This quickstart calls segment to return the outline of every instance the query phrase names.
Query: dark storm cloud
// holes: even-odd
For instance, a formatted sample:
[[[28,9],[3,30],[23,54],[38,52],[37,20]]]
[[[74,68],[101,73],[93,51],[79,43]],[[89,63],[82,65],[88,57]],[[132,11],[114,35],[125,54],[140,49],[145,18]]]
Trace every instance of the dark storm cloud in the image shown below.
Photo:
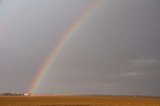
[[[160,11],[160,4],[159,0],[137,0],[133,1],[129,0],[104,0],[100,7],[90,16],[86,17],[86,21],[82,25],[66,43],[65,46],[53,62],[37,91],[38,92],[51,93],[49,92],[58,93],[79,93],[102,94],[116,94],[153,95],[159,95],[160,89],[159,83],[160,73],[160,49],[159,44],[160,36]],[[65,0],[49,0],[45,1],[41,0],[30,1],[24,0],[14,0],[17,2],[11,2],[6,0],[0,8],[1,23],[0,28],[1,27],[0,65],[1,69],[0,74],[1,80],[0,91],[16,91],[14,90],[24,91],[28,88],[36,72],[44,60],[46,56],[51,50],[63,33],[70,26],[92,1],[93,0],[70,0],[66,2]]]

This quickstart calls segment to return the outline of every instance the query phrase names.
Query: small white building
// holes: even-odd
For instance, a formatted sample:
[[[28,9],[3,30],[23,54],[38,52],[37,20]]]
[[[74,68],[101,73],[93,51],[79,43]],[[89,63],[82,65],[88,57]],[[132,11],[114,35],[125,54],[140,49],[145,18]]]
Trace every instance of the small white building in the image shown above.
[[[31,94],[27,93],[24,93],[24,96],[29,96]]]

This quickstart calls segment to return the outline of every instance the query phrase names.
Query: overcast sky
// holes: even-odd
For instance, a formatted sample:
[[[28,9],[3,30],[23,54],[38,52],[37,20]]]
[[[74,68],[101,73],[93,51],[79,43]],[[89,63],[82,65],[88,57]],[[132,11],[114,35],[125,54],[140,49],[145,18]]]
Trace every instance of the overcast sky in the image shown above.
[[[89,16],[81,26],[66,43],[64,47],[53,62],[36,92],[37,93],[60,93],[83,94],[103,94],[126,95],[155,95],[160,96],[160,0],[103,0],[99,7]],[[0,3],[0,92],[24,92],[28,90],[39,68],[44,61],[46,57],[52,50],[56,43],[62,35],[75,21],[84,11],[94,0],[1,0]]]

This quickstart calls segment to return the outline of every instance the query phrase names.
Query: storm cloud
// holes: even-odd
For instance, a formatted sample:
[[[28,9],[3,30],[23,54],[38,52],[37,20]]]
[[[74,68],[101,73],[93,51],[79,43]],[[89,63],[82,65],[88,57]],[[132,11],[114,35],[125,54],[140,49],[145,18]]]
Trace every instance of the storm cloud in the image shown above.
[[[90,16],[86,17],[85,22],[79,27],[65,44],[63,48],[52,63],[49,69],[36,92],[37,93],[60,93],[83,94],[104,94],[127,95],[160,95],[160,87],[159,83],[160,79],[160,31],[160,0],[155,0],[103,0],[100,5]],[[28,90],[37,72],[47,56],[62,36],[63,33],[84,13],[86,8],[94,1],[92,0],[17,0],[2,0],[0,4],[0,81],[0,92],[24,92]]]

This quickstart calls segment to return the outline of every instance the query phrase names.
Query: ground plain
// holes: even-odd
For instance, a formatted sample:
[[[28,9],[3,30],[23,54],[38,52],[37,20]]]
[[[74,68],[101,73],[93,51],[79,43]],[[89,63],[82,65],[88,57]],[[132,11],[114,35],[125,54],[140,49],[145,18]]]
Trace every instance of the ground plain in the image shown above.
[[[146,97],[138,96],[140,97],[128,96],[100,96],[94,95],[86,96],[78,95],[80,96],[66,95],[41,95],[37,96],[1,96],[0,99],[0,106],[160,106],[160,97]]]

